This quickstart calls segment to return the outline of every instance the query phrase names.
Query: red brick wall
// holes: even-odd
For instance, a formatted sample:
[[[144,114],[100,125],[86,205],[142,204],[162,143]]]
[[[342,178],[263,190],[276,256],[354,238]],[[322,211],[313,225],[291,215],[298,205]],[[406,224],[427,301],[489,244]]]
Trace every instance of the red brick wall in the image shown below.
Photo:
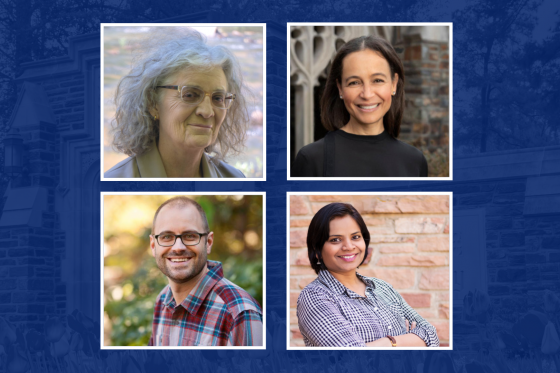
[[[440,341],[446,346],[449,342],[449,265],[450,261],[449,248],[449,195],[371,195],[365,196],[351,195],[290,195],[290,311],[289,320],[291,333],[290,342],[291,346],[304,346],[303,340],[298,327],[296,311],[296,303],[301,290],[317,277],[308,260],[306,244],[307,230],[312,217],[323,206],[332,202],[342,202],[351,203],[362,215],[371,235],[372,254],[367,265],[361,266],[358,272],[366,276],[377,277],[390,283],[421,316],[425,318],[437,328]]]

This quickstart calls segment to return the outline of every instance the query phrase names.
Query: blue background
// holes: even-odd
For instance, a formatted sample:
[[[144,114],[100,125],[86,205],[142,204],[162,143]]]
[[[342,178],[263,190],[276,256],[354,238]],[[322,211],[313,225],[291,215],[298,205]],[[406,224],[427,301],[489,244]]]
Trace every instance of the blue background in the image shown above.
[[[450,3],[442,0],[281,2],[236,1],[177,1],[162,3],[149,0],[101,4],[95,1],[39,3],[26,0],[0,6],[2,37],[1,103],[3,136],[14,126],[22,126],[28,169],[20,178],[2,174],[3,218],[10,211],[39,211],[42,226],[0,224],[0,313],[5,321],[0,324],[1,371],[76,371],[147,372],[194,368],[198,371],[307,371],[311,370],[417,372],[492,372],[555,371],[556,353],[542,354],[557,347],[558,338],[544,327],[549,321],[558,328],[560,253],[560,157],[558,115],[560,72],[560,27],[557,1],[467,1]],[[454,229],[455,258],[481,252],[484,261],[455,261],[455,271],[463,271],[465,281],[453,285],[465,292],[479,290],[478,302],[454,298],[453,351],[286,351],[286,191],[454,191],[454,214],[466,217]],[[99,32],[99,22],[267,22],[267,182],[99,182],[99,99],[94,70],[99,64],[99,36],[80,36]],[[99,270],[100,266],[99,199],[100,191],[266,191],[267,206],[267,280],[266,287],[267,351],[99,351]],[[290,22],[454,22],[454,84],[454,180],[443,182],[361,182],[287,181],[286,152],[287,139],[286,24]],[[86,62],[75,67],[74,83],[55,83],[57,71],[70,63],[67,58]],[[54,339],[65,329],[74,339],[70,352],[59,352],[42,338]],[[44,97],[52,107],[52,124],[44,123],[44,109],[38,104]],[[75,148],[90,149],[93,155],[74,165]],[[18,101],[38,85],[44,88],[44,96]],[[57,91],[75,92],[78,99],[59,103]],[[48,194],[31,199],[26,187],[41,187]],[[93,46],[82,53],[75,46],[93,39]],[[485,282],[474,287],[469,280],[484,273]],[[28,127],[21,123],[25,116],[11,114],[19,111],[31,119]],[[480,217],[469,218],[471,209]]]

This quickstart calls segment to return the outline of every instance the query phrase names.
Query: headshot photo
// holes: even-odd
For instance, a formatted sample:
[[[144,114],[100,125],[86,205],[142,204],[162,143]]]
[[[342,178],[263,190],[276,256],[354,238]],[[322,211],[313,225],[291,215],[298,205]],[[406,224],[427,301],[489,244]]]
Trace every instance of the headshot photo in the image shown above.
[[[451,349],[450,327],[452,323],[450,277],[452,265],[450,240],[451,220],[451,193],[399,194],[395,193],[358,195],[348,194],[304,194],[288,193],[288,222],[289,226],[288,271],[289,304],[288,327],[288,349],[313,348],[400,348],[415,349],[430,348]]]
[[[174,348],[194,346],[264,347],[263,302],[263,195],[169,195],[103,194],[103,303],[104,307],[103,348],[141,346],[153,346],[159,348]]]
[[[264,174],[264,110],[265,96],[264,77],[265,25],[221,26],[194,26],[166,24],[102,24],[102,125],[103,143],[101,152],[102,160],[102,180],[140,178],[160,179],[207,178],[239,178],[262,179]]]
[[[289,97],[288,178],[373,178],[396,179],[433,178],[448,180],[452,178],[450,165],[452,152],[452,117],[451,80],[452,76],[451,51],[452,29],[450,24],[318,24],[288,23],[290,93]]]

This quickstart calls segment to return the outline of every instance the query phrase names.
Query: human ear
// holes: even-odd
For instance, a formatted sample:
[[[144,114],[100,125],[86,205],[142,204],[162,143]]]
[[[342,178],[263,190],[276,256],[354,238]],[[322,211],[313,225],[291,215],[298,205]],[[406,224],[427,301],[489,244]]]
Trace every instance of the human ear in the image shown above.
[[[392,91],[395,92],[397,91],[398,81],[399,81],[399,77],[397,73],[395,73],[393,78],[392,81]]]
[[[148,236],[150,237],[150,246],[152,254],[152,256],[156,257],[155,256],[155,245],[156,241],[153,235]]]
[[[342,88],[338,80],[335,82],[337,83],[337,87],[339,91],[339,94],[341,98],[343,97],[343,93]]]
[[[209,232],[207,236],[207,243],[206,248],[207,254],[209,254],[211,253],[211,249],[213,244],[213,232]]]

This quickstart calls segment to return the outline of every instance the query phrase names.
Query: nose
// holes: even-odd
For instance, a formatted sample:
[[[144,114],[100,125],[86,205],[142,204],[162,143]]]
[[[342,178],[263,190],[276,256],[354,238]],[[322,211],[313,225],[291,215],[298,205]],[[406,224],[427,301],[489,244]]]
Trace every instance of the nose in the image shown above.
[[[374,95],[374,89],[371,85],[366,83],[367,84],[363,84],[361,94],[360,94],[362,98],[368,98]]]
[[[214,116],[214,109],[211,104],[211,97],[207,95],[199,105],[198,103],[196,110],[196,114],[201,116],[206,119],[210,118]]]
[[[353,242],[352,242],[351,238],[347,237],[348,238],[344,238],[343,241],[342,249],[345,250],[353,250],[354,248]]]
[[[172,245],[171,250],[185,250],[186,248],[186,246],[182,241],[181,237],[177,237],[175,242],[173,246]]]

